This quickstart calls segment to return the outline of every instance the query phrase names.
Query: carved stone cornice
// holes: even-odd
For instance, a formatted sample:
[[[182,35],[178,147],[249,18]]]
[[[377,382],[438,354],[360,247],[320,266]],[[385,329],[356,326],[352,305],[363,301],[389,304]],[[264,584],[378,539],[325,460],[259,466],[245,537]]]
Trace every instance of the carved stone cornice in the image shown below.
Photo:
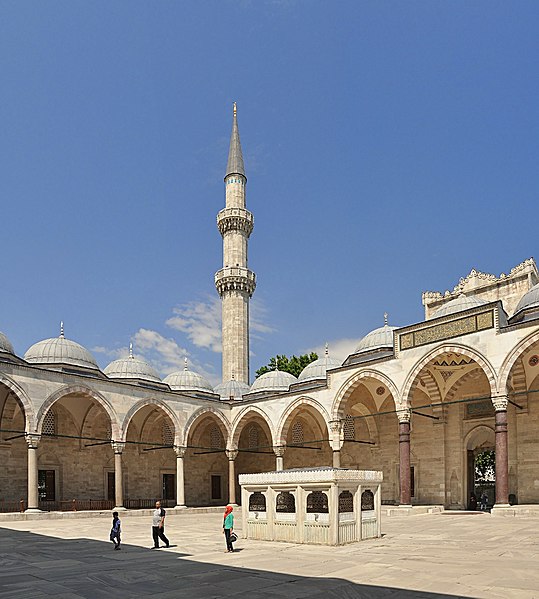
[[[41,435],[33,434],[27,434],[25,438],[29,449],[37,449],[39,445],[41,439]]]
[[[344,482],[361,483],[380,483],[384,480],[382,471],[360,470],[356,470],[335,468],[327,467],[329,468],[298,469],[252,474],[243,474],[239,475],[239,482],[241,485],[272,484],[280,484],[323,483],[321,482],[334,483]]]
[[[507,410],[508,402],[508,396],[506,395],[501,395],[503,396],[492,397],[492,402],[494,406],[496,412],[502,411],[506,411]]]
[[[177,446],[173,448],[176,454],[177,458],[184,458],[187,451],[187,447],[183,447]]]
[[[225,208],[217,214],[217,226],[222,236],[229,231],[242,231],[248,238],[252,232],[254,225],[254,218],[251,212],[242,208]]]
[[[119,442],[111,442],[111,445],[115,454],[122,454],[124,449],[125,449],[125,443]]]
[[[256,276],[254,272],[244,267],[224,267],[215,274],[215,285],[218,292],[221,297],[228,292],[235,291],[239,291],[245,293],[251,298],[256,288]]]

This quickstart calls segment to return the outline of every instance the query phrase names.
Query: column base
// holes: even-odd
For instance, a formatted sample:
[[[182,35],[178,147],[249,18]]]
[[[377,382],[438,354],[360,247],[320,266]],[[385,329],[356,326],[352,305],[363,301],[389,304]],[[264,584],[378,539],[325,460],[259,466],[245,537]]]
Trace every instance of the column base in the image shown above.
[[[127,508],[126,508],[122,506],[118,506],[120,507],[115,507],[111,510],[114,512],[115,511],[122,512],[127,511]]]
[[[238,504],[236,503],[230,503],[226,504],[229,505],[233,507],[238,507]]]
[[[42,513],[42,510],[38,508],[27,508],[24,513]]]
[[[177,505],[172,509],[177,510],[182,510],[187,509],[187,506],[185,505]]]

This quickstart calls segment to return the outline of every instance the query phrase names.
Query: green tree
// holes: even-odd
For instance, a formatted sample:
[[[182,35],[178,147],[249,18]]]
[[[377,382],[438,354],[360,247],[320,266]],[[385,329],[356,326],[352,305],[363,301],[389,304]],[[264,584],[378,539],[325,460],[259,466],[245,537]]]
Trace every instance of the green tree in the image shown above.
[[[290,358],[285,355],[277,355],[276,357],[272,357],[267,365],[263,366],[256,371],[256,378],[266,373],[277,369],[281,371],[286,372],[298,377],[302,370],[310,363],[318,359],[318,355],[314,352],[298,356],[292,355]]]
[[[475,460],[475,472],[476,480],[483,481],[493,481],[495,477],[495,450],[486,450],[476,455]]]

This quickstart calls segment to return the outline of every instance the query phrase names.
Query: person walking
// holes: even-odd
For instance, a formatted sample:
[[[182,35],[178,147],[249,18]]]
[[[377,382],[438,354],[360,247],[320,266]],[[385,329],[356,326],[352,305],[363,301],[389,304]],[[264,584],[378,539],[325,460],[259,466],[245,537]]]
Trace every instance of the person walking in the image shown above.
[[[169,548],[170,544],[167,538],[164,533],[164,524],[165,520],[166,512],[161,506],[160,501],[157,501],[155,505],[156,508],[153,514],[152,523],[152,534],[154,543],[153,548],[160,548],[159,543],[159,538],[165,543],[165,547]]]
[[[114,544],[114,549],[119,550],[121,549],[120,545],[121,541],[121,523],[118,512],[113,512],[113,517],[112,526],[110,534],[110,539]]]
[[[223,532],[225,536],[227,548],[227,552],[234,552],[233,543],[231,536],[233,532],[234,517],[232,511],[233,513],[233,508],[231,505],[227,505],[225,509],[224,515],[223,526]]]

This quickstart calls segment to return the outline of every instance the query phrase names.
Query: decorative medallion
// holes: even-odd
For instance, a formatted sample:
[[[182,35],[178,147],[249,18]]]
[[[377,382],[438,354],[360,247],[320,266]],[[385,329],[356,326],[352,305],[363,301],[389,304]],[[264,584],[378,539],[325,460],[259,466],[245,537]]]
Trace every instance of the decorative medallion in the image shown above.
[[[385,391],[385,387],[381,386],[380,386],[376,389],[376,393],[381,396],[382,395],[384,395]]]
[[[538,355],[534,355],[529,358],[529,365],[532,366],[536,366],[538,363],[539,365],[539,357]]]

